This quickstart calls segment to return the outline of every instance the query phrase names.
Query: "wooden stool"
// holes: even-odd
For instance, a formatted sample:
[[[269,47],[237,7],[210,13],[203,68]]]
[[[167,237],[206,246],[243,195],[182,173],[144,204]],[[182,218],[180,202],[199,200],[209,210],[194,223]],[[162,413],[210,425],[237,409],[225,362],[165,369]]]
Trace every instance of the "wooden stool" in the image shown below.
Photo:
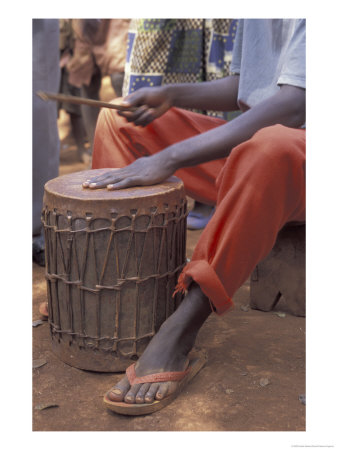
[[[257,265],[251,276],[250,285],[250,304],[251,308],[266,311],[270,311],[276,307],[277,303],[280,308],[296,316],[305,316],[305,225],[298,226],[287,226],[282,229],[278,235],[275,245],[269,255]]]

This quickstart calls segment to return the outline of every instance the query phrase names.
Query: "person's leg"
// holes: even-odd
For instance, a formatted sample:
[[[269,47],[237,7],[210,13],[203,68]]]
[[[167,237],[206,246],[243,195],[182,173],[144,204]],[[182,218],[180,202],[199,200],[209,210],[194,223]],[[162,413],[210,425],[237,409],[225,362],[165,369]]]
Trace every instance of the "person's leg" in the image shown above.
[[[122,95],[122,91],[124,79],[124,72],[115,72],[110,75],[111,83],[112,86],[117,97],[121,97]]]
[[[136,375],[139,376],[170,371],[179,372],[185,370],[188,362],[187,358],[189,353],[193,347],[198,331],[212,311],[210,306],[210,302],[197,285],[193,284],[179,307],[162,325],[157,333],[153,338],[140,358],[137,362],[135,367]],[[137,384],[131,387],[126,376],[118,384],[113,387],[109,393],[109,399],[113,401],[124,401],[127,403],[146,403],[163,398],[171,393],[176,389],[177,383],[172,381],[168,382]]]
[[[36,95],[36,91],[58,92],[60,76],[59,69],[59,24],[57,19],[33,19],[33,90],[32,94],[33,116],[33,199],[32,207],[33,243],[33,258],[39,265],[44,265],[44,238],[42,230],[41,214],[45,182],[58,175],[59,165],[59,138],[57,124],[57,104],[53,102],[45,102]]]
[[[235,148],[229,157],[217,181],[219,191],[216,212],[209,224],[203,233],[195,251],[192,262],[187,265],[180,278],[181,287],[188,288],[188,293],[179,307],[162,326],[136,364],[136,375],[141,376],[151,373],[165,371],[179,371],[184,369],[188,353],[193,345],[198,331],[210,313],[210,301],[218,314],[226,311],[232,304],[230,296],[237,290],[250,274],[255,265],[270,251],[273,246],[279,230],[288,222],[305,220],[305,132],[301,130],[294,130],[279,126],[275,126],[260,131],[250,140]],[[109,398],[113,401],[124,401],[128,403],[150,402],[155,398],[160,399],[172,392],[176,386],[175,382],[130,385],[126,376],[109,392]]]
[[[90,142],[90,146],[89,155],[92,155],[93,144],[96,126],[99,113],[99,108],[93,107],[86,105],[81,105],[81,112],[87,135]],[[101,84],[101,73],[98,67],[96,65],[96,69],[93,75],[89,86],[83,85],[80,89],[81,96],[91,99],[95,100],[99,100],[99,95]]]
[[[218,195],[215,213],[203,233],[194,251],[191,262],[184,268],[179,280],[179,285],[186,288],[192,279],[198,284],[220,314],[232,306],[231,298],[235,292],[247,279],[257,264],[271,251],[280,230],[287,222],[305,221],[305,130],[287,128],[280,125],[276,125],[261,130],[246,142],[233,149],[217,180]]]
[[[86,132],[82,115],[75,114],[73,113],[69,113],[70,120],[72,133],[74,137],[77,148],[77,153],[79,161],[84,162],[84,155],[86,152],[85,144],[86,140]]]

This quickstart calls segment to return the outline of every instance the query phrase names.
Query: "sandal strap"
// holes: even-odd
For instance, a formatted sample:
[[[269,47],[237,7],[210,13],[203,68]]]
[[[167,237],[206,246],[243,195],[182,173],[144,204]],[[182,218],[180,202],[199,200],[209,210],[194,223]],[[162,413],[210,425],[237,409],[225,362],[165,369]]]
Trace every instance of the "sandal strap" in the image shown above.
[[[164,372],[147,375],[139,377],[136,376],[135,367],[135,363],[127,368],[126,373],[130,385],[145,383],[163,382],[170,381],[179,381],[183,379],[186,375],[189,372],[190,368],[188,368],[184,371],[178,372]]]

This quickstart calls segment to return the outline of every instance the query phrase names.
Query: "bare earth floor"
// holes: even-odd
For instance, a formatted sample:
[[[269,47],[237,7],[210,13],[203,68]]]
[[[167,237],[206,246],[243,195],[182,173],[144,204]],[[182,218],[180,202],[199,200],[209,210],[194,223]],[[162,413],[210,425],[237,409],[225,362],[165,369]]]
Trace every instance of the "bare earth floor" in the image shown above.
[[[73,368],[59,360],[51,351],[48,322],[33,329],[33,360],[44,359],[48,364],[33,370],[33,430],[38,431],[223,431],[296,431],[305,430],[305,407],[299,400],[299,395],[305,394],[305,319],[289,315],[283,318],[275,314],[251,310],[244,312],[239,306],[248,304],[249,286],[244,285],[235,297],[236,309],[223,317],[211,316],[201,330],[196,345],[208,350],[208,363],[178,398],[167,407],[151,415],[132,418],[117,415],[106,410],[102,403],[102,394],[120,378],[122,374],[94,373]],[[39,318],[38,304],[45,299],[44,269],[34,265],[34,297],[33,318]],[[59,406],[40,410],[39,406],[51,404]],[[269,379],[269,384],[262,386],[261,379]]]

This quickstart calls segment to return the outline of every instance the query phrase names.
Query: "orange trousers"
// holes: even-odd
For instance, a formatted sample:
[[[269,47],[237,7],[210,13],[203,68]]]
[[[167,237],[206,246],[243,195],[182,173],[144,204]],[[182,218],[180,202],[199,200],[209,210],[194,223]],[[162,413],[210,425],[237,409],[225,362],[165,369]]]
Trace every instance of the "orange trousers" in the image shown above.
[[[179,170],[174,174],[183,180],[187,194],[198,201],[217,206],[214,215],[202,233],[191,260],[183,270],[179,278],[177,289],[187,289],[193,280],[198,284],[211,303],[216,313],[221,314],[233,306],[231,298],[236,291],[247,279],[259,261],[268,255],[275,243],[278,232],[288,222],[305,221],[305,130],[288,128],[281,125],[276,125],[259,130],[251,139],[234,148],[227,158],[216,160],[193,167]],[[132,162],[139,157],[153,154],[174,143],[202,133],[225,123],[222,119],[214,118],[172,107],[168,112],[145,128],[138,127],[122,118],[113,110],[103,108],[98,119],[94,143],[93,160],[93,168],[122,167]]]

